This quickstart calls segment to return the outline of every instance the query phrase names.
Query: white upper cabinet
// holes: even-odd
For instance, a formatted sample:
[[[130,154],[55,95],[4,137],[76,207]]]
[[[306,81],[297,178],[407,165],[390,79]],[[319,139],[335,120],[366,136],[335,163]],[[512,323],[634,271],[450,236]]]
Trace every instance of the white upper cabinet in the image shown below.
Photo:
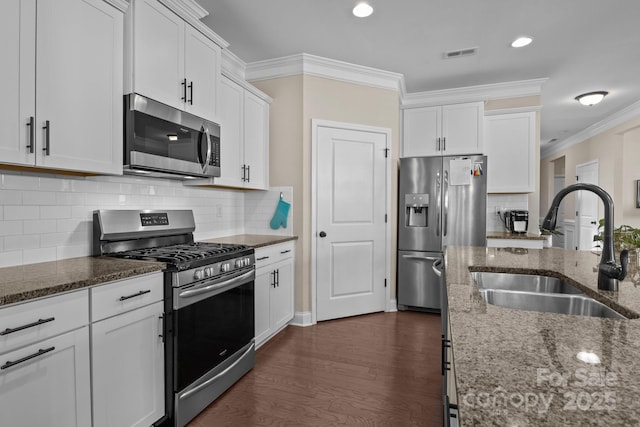
[[[485,116],[485,146],[490,168],[487,177],[487,188],[489,193],[522,193],[535,191],[536,141],[536,112],[531,112],[505,114]]]
[[[28,0],[11,0],[3,4],[3,12],[0,17],[0,34],[3,40],[0,53],[5,60],[0,71],[0,85],[3,95],[0,105],[0,124],[7,132],[0,142],[0,162],[28,166],[95,173],[122,174],[123,12],[101,0],[62,0],[51,2]]]
[[[403,148],[402,157],[449,155],[472,154],[479,154],[483,153],[482,138],[482,131],[484,108],[484,102],[468,103],[429,107],[409,108],[403,110]]]
[[[221,141],[221,176],[212,179],[198,180],[189,180],[184,182],[185,185],[208,185],[263,190],[268,188],[269,138],[269,103],[227,77],[223,76],[220,83],[219,102],[225,107],[220,109]]]
[[[126,86],[128,90],[212,121],[218,121],[216,115],[218,83],[221,70],[221,47],[189,24],[168,8],[156,0],[134,0],[131,12],[128,33],[133,35],[132,39],[127,40],[129,52],[126,74],[127,79],[132,78]]]

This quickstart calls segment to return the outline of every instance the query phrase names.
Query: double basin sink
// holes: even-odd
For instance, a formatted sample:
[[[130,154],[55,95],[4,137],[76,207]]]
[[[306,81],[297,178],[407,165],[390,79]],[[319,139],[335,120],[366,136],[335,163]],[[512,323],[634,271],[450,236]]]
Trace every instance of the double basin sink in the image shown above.
[[[489,304],[513,309],[574,315],[578,315],[619,319],[625,319],[625,317],[609,307],[587,296],[579,289],[563,280],[550,276],[487,272],[471,272],[479,290],[481,297]]]

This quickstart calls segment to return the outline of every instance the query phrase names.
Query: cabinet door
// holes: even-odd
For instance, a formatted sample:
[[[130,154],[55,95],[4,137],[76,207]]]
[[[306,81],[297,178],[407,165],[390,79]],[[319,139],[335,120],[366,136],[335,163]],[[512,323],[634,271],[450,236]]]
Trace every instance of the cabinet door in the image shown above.
[[[184,44],[185,24],[182,19],[156,0],[137,0],[133,3],[134,23],[133,27],[134,37],[133,59],[134,63],[134,91],[155,100],[180,109],[184,108],[184,99],[186,91],[184,64]]]
[[[441,155],[439,138],[441,135],[441,113],[442,109],[439,107],[424,107],[407,109],[403,110],[403,146],[402,157],[426,156]]]
[[[185,76],[187,80],[187,100],[185,104],[185,110],[195,115],[214,121],[218,121],[216,114],[218,83],[221,70],[221,48],[201,33],[189,25],[185,25]]]
[[[489,116],[485,117],[485,132],[486,150],[490,167],[487,177],[487,189],[489,193],[518,193],[535,191],[535,169],[536,161],[535,156],[536,112],[505,114]]]
[[[149,426],[164,415],[164,347],[162,335],[162,325],[163,303],[159,302],[154,304],[92,324],[93,399],[94,427],[141,426]]]
[[[473,154],[483,154],[482,139],[482,127],[484,111],[484,104],[481,102],[461,104],[447,105],[442,107],[442,118],[443,154],[448,155]]]
[[[271,332],[270,315],[270,292],[273,287],[273,269],[268,267],[264,267],[256,270],[256,275],[254,283],[255,295],[255,336],[256,346],[260,346],[269,336]]]
[[[243,136],[243,121],[244,89],[240,86],[225,77],[222,77],[219,91],[221,108],[219,114],[221,129],[221,176],[213,179],[216,185],[236,187],[242,187],[244,184],[242,178],[243,153],[244,149]]]
[[[30,143],[30,137],[29,118],[35,116],[35,28],[36,4],[35,0],[8,0],[3,3],[0,18],[0,56],[3,60],[3,64],[0,68],[0,92],[2,96],[0,100],[0,128],[3,132],[0,142],[0,162],[4,163],[25,164],[34,164],[35,156],[27,147]]]
[[[244,187],[254,189],[268,189],[269,140],[269,105],[264,101],[252,93],[245,91],[244,100],[244,162],[248,168],[247,173],[248,182],[247,180]]]
[[[294,264],[293,257],[275,265],[274,268],[277,273],[277,282],[276,287],[272,288],[271,303],[271,312],[272,330],[275,331],[287,324],[293,317],[293,302]]]
[[[58,0],[38,2],[36,87],[37,99],[36,138],[39,142],[36,152],[36,166],[104,173],[122,174],[122,165],[123,13],[101,0]],[[42,129],[48,120],[49,130]],[[48,139],[48,151],[44,151]]]
[[[3,426],[28,427],[35,426],[70,427],[83,427],[91,425],[89,343],[88,326],[72,331],[8,353],[0,355],[0,364],[4,367],[8,361],[17,362],[30,356],[42,353],[37,356],[0,370],[0,416]]]

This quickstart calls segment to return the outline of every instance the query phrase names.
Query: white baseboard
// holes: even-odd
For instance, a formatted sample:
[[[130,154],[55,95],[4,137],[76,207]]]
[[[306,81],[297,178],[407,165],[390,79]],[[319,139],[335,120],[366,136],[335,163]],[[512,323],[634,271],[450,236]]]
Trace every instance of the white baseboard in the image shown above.
[[[396,312],[397,310],[397,301],[396,299],[392,299],[388,301],[387,302],[387,306],[385,311],[388,312]]]
[[[312,313],[310,312],[295,312],[293,319],[289,322],[290,325],[304,327],[311,326],[313,325],[312,320]]]

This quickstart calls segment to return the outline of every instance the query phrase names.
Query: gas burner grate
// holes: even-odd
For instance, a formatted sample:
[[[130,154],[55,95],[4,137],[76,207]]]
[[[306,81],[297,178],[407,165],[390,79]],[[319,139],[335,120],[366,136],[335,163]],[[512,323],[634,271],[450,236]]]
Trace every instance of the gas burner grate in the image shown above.
[[[245,245],[196,242],[189,244],[182,244],[148,248],[134,250],[115,253],[109,255],[132,259],[153,260],[161,262],[178,263],[197,260],[211,259],[221,255],[243,251],[249,247]]]

